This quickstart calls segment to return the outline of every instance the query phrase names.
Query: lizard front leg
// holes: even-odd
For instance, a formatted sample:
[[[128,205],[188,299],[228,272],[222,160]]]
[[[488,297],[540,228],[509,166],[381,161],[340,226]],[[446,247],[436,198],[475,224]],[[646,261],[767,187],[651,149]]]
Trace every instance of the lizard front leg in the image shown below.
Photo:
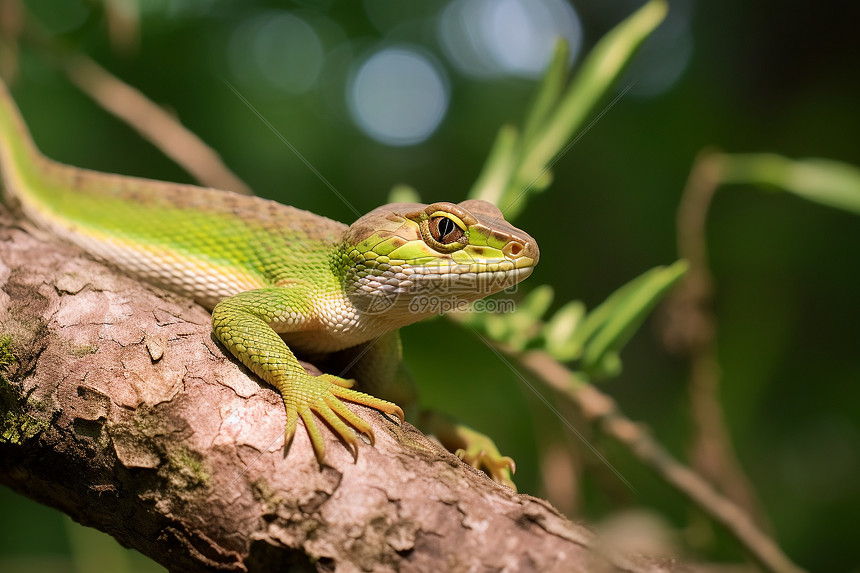
[[[246,291],[222,301],[213,308],[212,317],[213,330],[217,339],[237,358],[263,380],[278,389],[282,396],[286,410],[285,448],[291,441],[300,417],[310,437],[317,459],[323,464],[325,453],[324,441],[314,418],[315,414],[327,422],[341,438],[353,448],[353,454],[357,457],[358,445],[356,436],[347,423],[374,441],[373,429],[367,422],[347,408],[341,400],[358,403],[404,418],[403,412],[397,405],[351,389],[354,381],[327,374],[312,376],[305,371],[278,333],[273,329],[273,325],[296,326],[297,331],[310,314],[309,297],[300,284],[287,287],[276,287]]]

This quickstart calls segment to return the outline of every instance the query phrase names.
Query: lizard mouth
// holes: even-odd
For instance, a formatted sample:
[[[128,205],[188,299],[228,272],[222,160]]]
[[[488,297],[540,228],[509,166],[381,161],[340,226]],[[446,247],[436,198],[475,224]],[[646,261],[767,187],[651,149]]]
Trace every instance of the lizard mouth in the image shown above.
[[[390,269],[374,275],[366,275],[357,280],[349,296],[358,309],[365,314],[387,315],[395,318],[403,316],[410,317],[416,314],[437,314],[455,309],[466,308],[459,305],[467,304],[512,287],[529,276],[533,270],[533,266],[526,266],[504,270],[475,269],[475,263],[425,266],[415,268]],[[414,322],[415,318],[409,318],[404,324]]]
[[[441,296],[449,295],[475,299],[509,288],[528,277],[533,271],[533,265],[516,267],[504,263],[481,263],[422,266],[388,269],[378,274],[365,276],[358,280],[358,289],[368,294],[433,294]]]

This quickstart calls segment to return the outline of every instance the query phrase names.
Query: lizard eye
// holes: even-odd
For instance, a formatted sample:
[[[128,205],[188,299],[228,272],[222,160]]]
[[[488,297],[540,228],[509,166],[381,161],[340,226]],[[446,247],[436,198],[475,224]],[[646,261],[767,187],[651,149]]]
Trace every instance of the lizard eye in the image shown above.
[[[447,245],[459,240],[464,236],[464,231],[450,218],[442,216],[438,216],[430,219],[429,224],[429,229],[431,237],[440,244]]]
[[[467,223],[456,213],[450,212],[445,206],[457,210],[455,206],[441,203],[429,205],[425,209],[404,215],[405,217],[417,223],[420,230],[421,238],[426,245],[441,253],[452,253],[466,247],[469,243],[469,232]]]

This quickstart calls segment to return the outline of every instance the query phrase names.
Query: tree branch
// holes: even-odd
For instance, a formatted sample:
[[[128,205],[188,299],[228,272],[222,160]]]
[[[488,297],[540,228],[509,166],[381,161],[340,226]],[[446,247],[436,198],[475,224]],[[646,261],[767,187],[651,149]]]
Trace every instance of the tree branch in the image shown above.
[[[358,461],[327,431],[328,465],[319,468],[306,435],[300,430],[286,456],[283,451],[284,408],[277,393],[248,374],[211,337],[208,313],[193,303],[142,284],[89,259],[74,247],[40,239],[16,226],[6,212],[0,213],[0,482],[32,498],[68,513],[73,519],[106,532],[175,571],[240,571],[279,570],[293,565],[320,570],[428,571],[499,570],[664,572],[682,569],[675,562],[628,556],[600,547],[588,528],[568,521],[544,501],[511,492],[473,471],[411,427],[359,406],[351,406],[374,425],[377,445],[361,445]]]
[[[715,287],[709,264],[706,230],[707,217],[724,169],[724,159],[719,151],[709,149],[700,153],[694,163],[680,202],[677,220],[679,256],[689,262],[689,271],[664,305],[664,342],[673,353],[684,356],[690,361],[689,396],[694,435],[690,448],[692,465],[697,472],[709,480],[730,499],[744,509],[762,530],[773,533],[767,515],[752,482],[746,474],[735,452],[720,395],[721,375],[717,346],[717,318],[712,310]]]
[[[697,473],[676,460],[668,451],[643,428],[624,416],[613,399],[597,390],[593,385],[586,383],[556,362],[552,357],[542,350],[531,350],[520,356],[521,363],[550,386],[557,390],[577,405],[585,418],[599,426],[601,432],[619,442],[646,466],[656,472],[658,476],[697,505],[710,517],[727,529],[765,571],[776,573],[804,573],[756,523],[746,510],[722,495],[708,482]]]

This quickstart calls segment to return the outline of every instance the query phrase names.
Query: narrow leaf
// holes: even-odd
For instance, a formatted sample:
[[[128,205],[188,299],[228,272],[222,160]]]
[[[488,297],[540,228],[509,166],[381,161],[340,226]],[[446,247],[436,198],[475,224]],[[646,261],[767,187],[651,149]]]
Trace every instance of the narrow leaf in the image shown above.
[[[500,130],[478,179],[473,185],[468,195],[470,199],[481,199],[489,202],[498,205],[503,193],[508,185],[516,161],[518,138],[517,130],[513,126],[505,125]]]
[[[536,96],[523,127],[523,142],[527,146],[534,137],[536,132],[545,126],[547,118],[558,102],[567,79],[567,73],[570,57],[570,50],[566,41],[558,39],[552,60],[542,80]]]
[[[584,60],[571,85],[552,117],[546,122],[547,128],[538,137],[525,156],[518,172],[518,179],[532,180],[538,177],[568,142],[600,99],[619,76],[639,46],[662,21],[669,7],[665,0],[651,0],[608,33],[599,41]],[[508,214],[509,205],[499,205]],[[514,196],[508,200],[515,201]]]
[[[571,301],[558,310],[545,325],[543,331],[543,336],[546,342],[546,350],[555,358],[561,361],[568,361],[578,358],[582,350],[582,345],[575,340],[573,336],[585,315],[586,307],[581,301]]]
[[[607,354],[619,352],[669,288],[675,284],[687,270],[687,261],[679,261],[668,267],[658,267],[647,272],[633,281],[634,288],[622,288],[623,296],[613,304],[612,311],[593,338],[587,343],[583,355],[583,368],[589,371],[593,371]],[[614,365],[612,370],[618,370]]]
[[[860,215],[860,169],[852,165],[831,160],[814,158],[795,160],[773,154],[728,154],[723,156],[721,183],[733,183],[772,186],[814,202],[848,211]]]

